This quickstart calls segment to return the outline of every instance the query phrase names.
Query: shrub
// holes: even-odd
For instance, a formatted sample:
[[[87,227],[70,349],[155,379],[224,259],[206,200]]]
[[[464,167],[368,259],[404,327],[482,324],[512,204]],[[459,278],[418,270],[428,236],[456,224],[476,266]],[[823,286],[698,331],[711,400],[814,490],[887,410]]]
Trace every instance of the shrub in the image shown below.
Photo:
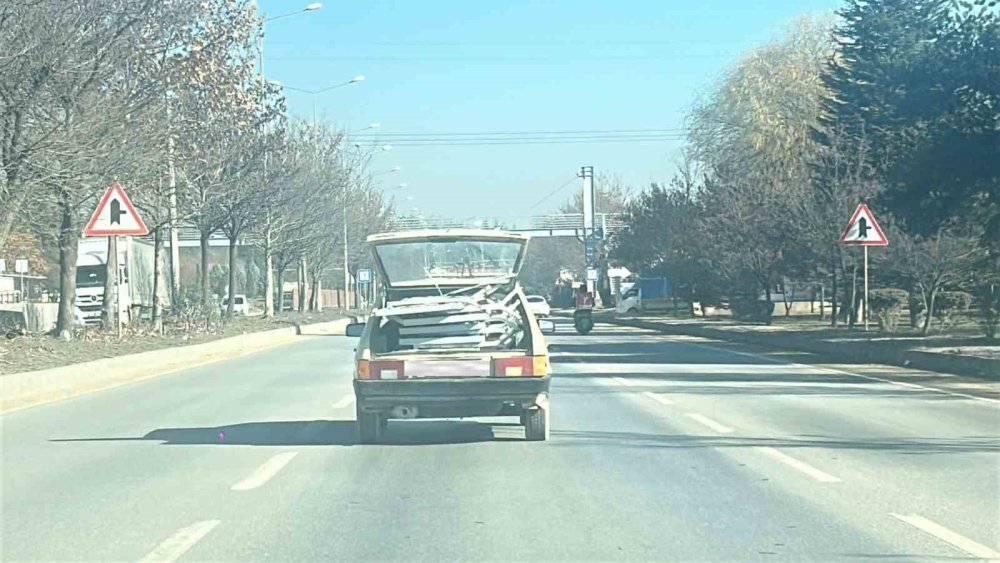
[[[773,302],[743,297],[733,299],[730,305],[732,315],[738,320],[769,323],[775,307]]]
[[[895,332],[904,306],[909,301],[909,293],[905,290],[890,288],[870,290],[869,295],[869,312],[878,322],[881,329],[886,332]]]
[[[990,284],[979,288],[976,301],[981,325],[987,338],[992,339],[996,339],[1000,322],[1000,286],[994,284]]]
[[[938,292],[935,299],[934,308],[934,317],[938,320],[941,327],[946,328],[952,325],[956,315],[965,313],[969,311],[973,300],[972,295],[966,292],[956,291]]]

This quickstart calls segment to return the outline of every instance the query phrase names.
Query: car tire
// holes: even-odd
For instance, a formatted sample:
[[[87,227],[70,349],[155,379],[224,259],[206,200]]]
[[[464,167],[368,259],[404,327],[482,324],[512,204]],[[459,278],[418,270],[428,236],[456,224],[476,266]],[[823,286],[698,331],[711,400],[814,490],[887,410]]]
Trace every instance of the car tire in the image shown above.
[[[575,320],[574,325],[577,332],[582,335],[586,335],[590,333],[594,326],[593,320],[590,318],[579,318]]]
[[[628,309],[626,313],[627,315],[634,316],[639,314],[639,310],[638,309],[633,307],[633,308]]]
[[[546,441],[549,435],[549,408],[534,408],[525,412],[523,416],[525,423],[525,436],[527,441]]]
[[[361,444],[375,444],[379,442],[381,438],[383,428],[382,417],[377,413],[362,412],[360,405],[356,410],[356,422],[358,433],[358,439]]]

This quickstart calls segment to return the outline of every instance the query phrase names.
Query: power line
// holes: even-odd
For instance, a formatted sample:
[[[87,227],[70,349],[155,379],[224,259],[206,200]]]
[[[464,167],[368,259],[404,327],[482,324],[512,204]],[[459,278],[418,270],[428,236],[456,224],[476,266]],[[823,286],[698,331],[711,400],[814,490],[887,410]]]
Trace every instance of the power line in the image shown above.
[[[663,128],[661,129],[618,129],[596,130],[564,130],[542,131],[497,131],[475,132],[447,132],[425,133],[416,132],[412,133],[390,133],[386,134],[364,133],[358,136],[389,137],[440,137],[485,136],[518,136],[577,135],[606,135],[660,133],[677,133],[686,131],[686,128]]]
[[[567,186],[579,178],[575,175],[555,189],[550,192],[545,196],[529,208],[529,210],[533,210],[546,201],[558,193]]]
[[[670,56],[602,56],[580,57],[512,57],[508,56],[486,57],[406,57],[384,56],[282,56],[269,57],[269,60],[289,62],[335,62],[339,61],[348,62],[352,61],[369,62],[483,62],[506,63],[553,63],[558,64],[574,62],[615,61],[676,61],[680,59],[729,57],[733,53],[678,53]]]
[[[448,139],[430,140],[392,141],[392,146],[477,146],[500,145],[531,145],[564,144],[611,143],[642,143],[655,142],[682,141],[687,138],[683,136],[678,135],[674,136],[643,137],[625,138],[597,138],[565,139],[508,139],[498,140],[452,140]]]
[[[363,46],[423,46],[427,47],[516,46],[644,46],[691,44],[742,44],[746,41],[735,39],[699,38],[689,39],[659,40],[598,40],[586,39],[576,40],[516,41],[488,41],[484,42],[446,41],[382,41],[360,42],[326,42],[306,43],[310,45],[329,45],[338,47]],[[275,45],[302,45],[302,42],[289,40],[290,41],[275,40],[268,43]]]

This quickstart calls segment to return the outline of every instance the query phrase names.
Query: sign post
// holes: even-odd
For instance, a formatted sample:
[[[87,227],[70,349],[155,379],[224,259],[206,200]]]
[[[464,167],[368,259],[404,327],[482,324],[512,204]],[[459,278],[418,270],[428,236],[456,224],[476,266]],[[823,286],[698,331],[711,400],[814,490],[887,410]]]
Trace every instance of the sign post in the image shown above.
[[[864,274],[864,288],[862,313],[864,321],[865,332],[869,329],[869,304],[868,246],[888,246],[888,240],[875,219],[873,214],[866,204],[860,203],[852,215],[839,240],[840,244],[844,245],[863,246]]]
[[[27,302],[24,276],[29,272],[29,264],[27,259],[15,259],[15,273],[20,273],[20,291],[21,293],[20,298],[22,302]]]
[[[130,235],[137,236],[147,235],[149,231],[122,187],[116,180],[104,193],[83,232],[84,237],[105,236],[109,238],[109,255],[106,260],[118,272],[119,263],[117,237]],[[121,338],[123,320],[120,284],[116,274],[115,290],[115,302],[117,333]],[[110,239],[115,238],[114,245]]]
[[[371,298],[372,270],[368,268],[359,268],[357,272],[358,292],[362,297],[366,308]]]

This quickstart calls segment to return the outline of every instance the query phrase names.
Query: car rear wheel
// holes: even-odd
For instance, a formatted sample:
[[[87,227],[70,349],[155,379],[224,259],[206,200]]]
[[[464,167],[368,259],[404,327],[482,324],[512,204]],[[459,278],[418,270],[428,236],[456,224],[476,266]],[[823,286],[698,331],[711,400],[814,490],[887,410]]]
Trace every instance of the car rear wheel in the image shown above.
[[[547,440],[549,433],[549,410],[546,408],[534,408],[525,412],[522,416],[525,426],[525,432],[526,440],[531,441],[543,441]]]
[[[381,438],[385,425],[381,416],[377,413],[371,413],[362,411],[359,405],[356,411],[356,421],[360,444],[377,444]]]

